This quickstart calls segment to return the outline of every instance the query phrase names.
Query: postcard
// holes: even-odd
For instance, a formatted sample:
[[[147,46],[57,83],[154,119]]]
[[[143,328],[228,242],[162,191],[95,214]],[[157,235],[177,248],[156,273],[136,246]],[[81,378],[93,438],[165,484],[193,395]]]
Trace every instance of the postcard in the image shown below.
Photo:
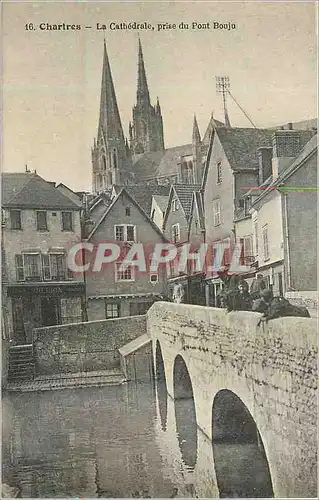
[[[23,2],[5,1],[2,7],[2,94],[3,126],[1,187],[2,339],[2,498],[317,498],[317,323],[318,313],[317,258],[317,1],[269,1]]]

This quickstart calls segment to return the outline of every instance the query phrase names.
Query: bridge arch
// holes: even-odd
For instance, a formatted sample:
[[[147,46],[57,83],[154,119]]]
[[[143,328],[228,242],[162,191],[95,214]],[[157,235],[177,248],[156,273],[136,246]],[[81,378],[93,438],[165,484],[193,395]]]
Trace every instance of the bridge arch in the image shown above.
[[[227,389],[221,389],[215,396],[212,407],[212,441],[213,453],[217,482],[221,498],[273,498],[274,494],[269,466],[263,443],[255,421],[248,409],[241,399],[233,392]]]
[[[168,397],[167,390],[167,386],[164,361],[163,358],[161,346],[159,340],[156,341],[155,358],[155,362],[156,384],[157,396],[159,412],[161,423],[162,430],[166,432],[167,426],[167,411],[168,403],[167,399]]]
[[[179,445],[183,461],[188,468],[194,469],[197,461],[198,436],[197,431],[197,426],[196,411],[192,384],[189,372],[185,362],[182,356],[179,354],[174,358],[173,379],[174,401],[176,428]]]

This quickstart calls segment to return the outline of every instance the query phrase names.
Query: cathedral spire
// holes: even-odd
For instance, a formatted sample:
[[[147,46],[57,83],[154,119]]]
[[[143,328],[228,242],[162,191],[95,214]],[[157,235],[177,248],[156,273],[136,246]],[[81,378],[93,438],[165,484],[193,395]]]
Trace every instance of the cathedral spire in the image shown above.
[[[99,125],[98,136],[103,131],[106,140],[117,136],[120,139],[124,141],[124,136],[120,117],[118,107],[115,91],[111,70],[109,62],[105,39],[104,41],[104,50],[103,59],[102,80],[101,89],[100,108]]]
[[[140,37],[138,40],[138,69],[137,92],[137,104],[143,102],[148,105],[150,105],[150,99],[148,87],[144,62],[142,47]]]

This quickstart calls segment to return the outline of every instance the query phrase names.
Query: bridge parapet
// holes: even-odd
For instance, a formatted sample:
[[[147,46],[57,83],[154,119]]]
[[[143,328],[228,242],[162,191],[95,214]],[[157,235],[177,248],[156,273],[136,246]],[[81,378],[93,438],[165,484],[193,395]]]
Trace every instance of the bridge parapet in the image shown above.
[[[228,313],[224,310],[190,305],[159,302],[152,306],[147,315],[147,330],[153,341],[153,352],[156,357],[156,345],[160,345],[165,372],[168,393],[174,398],[174,363],[177,356],[181,356],[187,368],[192,385],[198,426],[212,441],[212,408],[216,394],[222,390],[231,391],[243,402],[253,418],[260,434],[268,461],[275,497],[314,497],[317,491],[317,439],[316,416],[317,400],[316,396],[317,380],[317,324],[315,318],[280,318],[258,327],[259,314],[250,312],[234,312]]]

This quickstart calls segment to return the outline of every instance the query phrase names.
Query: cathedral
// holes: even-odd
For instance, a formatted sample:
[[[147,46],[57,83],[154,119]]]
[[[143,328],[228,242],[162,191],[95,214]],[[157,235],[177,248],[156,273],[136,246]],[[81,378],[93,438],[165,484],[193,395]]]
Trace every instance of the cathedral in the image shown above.
[[[165,149],[162,112],[158,97],[156,104],[152,106],[147,80],[141,41],[138,40],[138,68],[136,102],[132,114],[132,119],[129,125],[129,139],[125,138],[120,117],[112,75],[105,42],[104,47],[100,107],[97,135],[92,148],[92,174],[93,194],[99,194],[104,192],[115,185],[130,185],[142,183],[146,184],[167,185],[178,183],[187,184],[201,184],[203,166],[207,153],[209,142],[209,138],[213,128],[225,126],[212,117],[202,140],[195,115],[194,115],[192,142],[183,145]]]

